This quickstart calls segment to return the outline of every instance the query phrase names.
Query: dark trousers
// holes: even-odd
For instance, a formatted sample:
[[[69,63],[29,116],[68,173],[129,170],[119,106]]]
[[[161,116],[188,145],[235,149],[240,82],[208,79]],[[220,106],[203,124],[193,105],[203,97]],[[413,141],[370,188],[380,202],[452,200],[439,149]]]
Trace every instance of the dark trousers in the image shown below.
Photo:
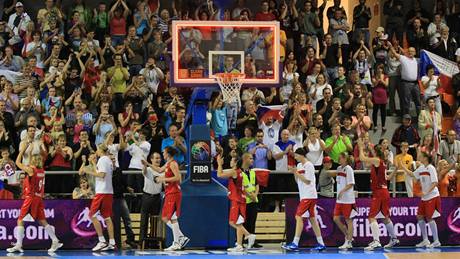
[[[373,107],[373,111],[372,115],[373,119],[374,127],[377,127],[378,112],[380,109],[381,121],[382,127],[385,127],[386,119],[386,104],[374,104]]]
[[[406,190],[405,182],[396,182],[396,191],[401,192],[405,192]],[[407,197],[407,194],[401,193],[399,193],[395,196],[400,197]]]
[[[395,113],[396,112],[395,95],[396,91],[398,91],[398,95],[400,100],[400,107],[401,105],[401,96],[399,96],[399,91],[400,85],[399,87],[400,81],[400,76],[390,76],[389,79],[389,84],[388,88],[389,94],[389,109],[391,113]]]
[[[113,202],[113,214],[112,218],[114,227],[114,234],[117,247],[122,247],[121,236],[121,219],[123,219],[123,223],[124,225],[127,238],[128,241],[134,241],[135,237],[132,229],[130,216],[130,212],[127,205],[125,198],[116,198]]]
[[[400,89],[400,92],[402,101],[401,108],[402,112],[401,116],[405,114],[409,114],[411,101],[413,101],[415,105],[416,108],[417,118],[421,110],[420,91],[419,87],[417,83],[413,82],[402,81]]]
[[[257,217],[258,209],[258,203],[248,203],[250,204],[246,204],[246,217],[245,221],[244,226],[249,233],[253,234],[255,233],[255,229]]]
[[[140,214],[141,212],[140,232],[140,236],[139,240],[141,243],[144,239],[146,235],[149,223],[149,219],[151,215],[152,216],[159,215],[161,206],[161,198],[160,194],[150,195],[152,194],[143,193]]]

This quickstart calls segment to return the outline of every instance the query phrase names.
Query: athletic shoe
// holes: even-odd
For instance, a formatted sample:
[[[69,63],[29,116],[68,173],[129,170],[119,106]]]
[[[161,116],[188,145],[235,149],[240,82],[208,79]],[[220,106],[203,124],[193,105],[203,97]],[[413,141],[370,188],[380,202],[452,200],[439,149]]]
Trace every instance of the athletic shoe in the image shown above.
[[[348,240],[345,240],[344,244],[342,246],[338,247],[339,249],[343,250],[352,249],[353,247],[352,242]]]
[[[377,248],[381,248],[382,247],[379,241],[375,241],[375,240],[371,242],[368,246],[364,248],[364,250],[369,251],[371,251]]]
[[[258,243],[256,241],[252,247],[253,248],[263,248],[263,245],[262,245]]]
[[[322,251],[326,249],[326,246],[321,244],[318,244],[318,245],[312,248],[311,251],[315,252],[320,251]]]
[[[384,248],[391,248],[399,244],[401,242],[396,238],[391,238],[390,242],[386,245],[385,244]]]
[[[100,251],[104,248],[108,246],[109,245],[105,242],[100,242],[100,240],[97,244],[97,245],[91,250],[95,252]]]
[[[250,234],[248,237],[248,244],[247,248],[250,249],[252,248],[254,244],[256,239],[256,235],[254,234]]]
[[[57,250],[63,246],[63,243],[61,243],[58,241],[53,241],[51,246],[52,247],[48,249],[48,252],[51,253],[55,252]]]
[[[107,245],[107,246],[101,249],[101,251],[111,251],[115,250],[115,246],[110,244]]]
[[[244,252],[244,248],[240,245],[236,245],[236,246],[232,248],[228,248],[227,251],[230,252]]]
[[[181,249],[181,248],[180,244],[179,244],[175,242],[173,242],[173,244],[169,247],[163,250],[166,251],[177,251]]]
[[[282,248],[289,251],[299,251],[299,249],[298,245],[295,244],[295,243],[291,243],[289,244],[285,245],[287,244],[282,245]]]
[[[5,250],[9,253],[22,253],[25,251],[23,250],[21,245],[16,244],[12,247]]]
[[[182,250],[190,241],[190,239],[189,238],[185,236],[181,236],[179,239],[179,245]]]
[[[441,245],[440,241],[438,240],[439,241],[434,241],[434,242],[427,246],[427,248],[434,248],[442,246]]]
[[[428,247],[431,245],[429,241],[429,240],[426,239],[421,242],[417,244],[416,245],[417,248]]]

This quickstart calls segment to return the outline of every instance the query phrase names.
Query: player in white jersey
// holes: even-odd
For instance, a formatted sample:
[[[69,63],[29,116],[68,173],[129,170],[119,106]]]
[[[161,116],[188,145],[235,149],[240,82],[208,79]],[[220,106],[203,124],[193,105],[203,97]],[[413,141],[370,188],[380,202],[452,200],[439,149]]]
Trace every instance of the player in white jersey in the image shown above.
[[[299,250],[298,246],[303,229],[304,224],[302,219],[306,216],[309,220],[316,237],[318,245],[311,250],[320,251],[326,249],[322,238],[320,229],[315,215],[317,198],[315,174],[315,169],[313,165],[306,157],[306,151],[302,148],[298,148],[295,152],[295,158],[298,163],[297,168],[291,168],[298,186],[300,201],[296,213],[296,225],[295,236],[292,243],[282,246],[283,249],[293,251],[297,251]]]
[[[336,178],[337,188],[337,198],[334,210],[334,221],[344,235],[345,237],[345,241],[343,245],[338,248],[340,249],[352,249],[353,233],[353,222],[352,218],[356,215],[355,197],[354,188],[355,182],[354,175],[354,171],[350,165],[352,162],[352,157],[348,153],[344,152],[339,155],[339,161],[340,165],[337,169],[335,174]],[[342,216],[345,220],[346,226],[342,223]]]
[[[441,201],[439,191],[437,186],[438,184],[437,172],[435,168],[431,163],[431,156],[424,152],[419,153],[419,162],[417,162],[417,169],[413,172],[407,169],[403,163],[401,163],[397,166],[411,176],[420,181],[422,190],[422,196],[418,207],[417,220],[422,233],[423,241],[416,245],[416,247],[423,247],[432,248],[441,246],[438,236],[437,224],[434,218],[439,217],[441,209]],[[427,233],[426,222],[428,222],[433,236],[433,243],[430,244]]]
[[[99,241],[96,246],[91,250],[96,251],[106,251],[115,249],[115,243],[113,225],[111,218],[112,214],[113,192],[112,178],[113,172],[113,162],[108,151],[106,144],[100,144],[97,149],[96,156],[92,155],[90,156],[91,170],[86,171],[86,173],[95,176],[95,192],[96,194],[91,203],[90,214],[91,219],[98,236]],[[109,243],[106,242],[101,225],[96,216],[98,210],[106,222],[109,238]]]

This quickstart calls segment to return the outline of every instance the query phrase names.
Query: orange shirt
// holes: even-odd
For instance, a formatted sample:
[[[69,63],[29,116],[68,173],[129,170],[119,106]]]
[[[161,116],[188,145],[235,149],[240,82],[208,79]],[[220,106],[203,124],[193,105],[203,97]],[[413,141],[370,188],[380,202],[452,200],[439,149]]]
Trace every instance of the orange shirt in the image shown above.
[[[446,197],[450,196],[448,195],[449,177],[447,173],[443,175],[443,177],[439,179],[439,183],[438,186],[439,192],[441,197]]]

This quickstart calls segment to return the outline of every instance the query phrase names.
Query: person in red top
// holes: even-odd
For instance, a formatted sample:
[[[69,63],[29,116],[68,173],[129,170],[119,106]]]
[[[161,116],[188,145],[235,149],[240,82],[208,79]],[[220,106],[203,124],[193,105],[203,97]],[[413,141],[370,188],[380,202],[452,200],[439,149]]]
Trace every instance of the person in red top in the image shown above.
[[[359,153],[359,157],[360,161],[371,165],[371,182],[372,198],[369,216],[369,219],[373,240],[364,250],[373,250],[376,248],[381,248],[380,237],[379,239],[380,230],[378,225],[377,218],[384,218],[384,222],[391,239],[389,243],[384,248],[390,248],[400,243],[395,234],[394,226],[390,218],[390,196],[388,191],[387,180],[392,179],[396,171],[387,176],[386,171],[386,161],[388,158],[388,150],[383,150],[381,145],[375,145],[375,151],[376,157],[368,157],[367,153],[364,150],[364,144],[362,139],[358,139]]]
[[[167,251],[175,251],[183,249],[188,243],[191,240],[183,234],[178,223],[178,218],[180,217],[182,196],[180,187],[181,177],[178,164],[173,158],[177,151],[172,147],[166,147],[163,151],[163,156],[167,163],[162,167],[151,166],[157,172],[164,174],[155,178],[155,182],[160,183],[164,183],[165,187],[165,194],[162,212],[162,219],[172,231],[174,240],[172,245],[164,250]]]
[[[253,163],[253,156],[249,153],[244,153],[241,160],[236,161],[236,158],[232,158],[230,165],[231,169],[223,170],[223,166],[224,162],[222,156],[219,156],[217,160],[218,165],[217,176],[221,178],[228,178],[228,197],[231,203],[229,218],[229,224],[236,230],[237,240],[236,246],[227,250],[230,252],[240,252],[244,251],[243,244],[243,236],[245,236],[248,241],[248,248],[251,248],[254,244],[256,237],[256,235],[249,233],[244,226],[246,215],[246,193],[243,186],[243,170],[249,170]]]
[[[257,21],[272,21],[276,19],[275,15],[269,11],[269,1],[264,0],[264,1],[261,2],[261,8],[262,10],[256,14],[255,19]]]
[[[25,234],[24,222],[24,218],[28,213],[34,220],[38,220],[39,224],[42,225],[49,236],[52,240],[52,244],[48,252],[54,252],[64,245],[58,241],[60,240],[55,235],[54,227],[48,224],[45,217],[43,198],[44,197],[45,175],[43,167],[43,159],[41,155],[34,155],[30,154],[30,164],[29,166],[22,164],[23,155],[26,149],[24,145],[19,151],[16,161],[17,167],[25,172],[26,176],[23,183],[23,195],[24,201],[20,210],[20,214],[17,221],[17,239],[16,244],[12,247],[7,249],[7,252],[12,253],[18,252],[23,253],[22,245]]]

